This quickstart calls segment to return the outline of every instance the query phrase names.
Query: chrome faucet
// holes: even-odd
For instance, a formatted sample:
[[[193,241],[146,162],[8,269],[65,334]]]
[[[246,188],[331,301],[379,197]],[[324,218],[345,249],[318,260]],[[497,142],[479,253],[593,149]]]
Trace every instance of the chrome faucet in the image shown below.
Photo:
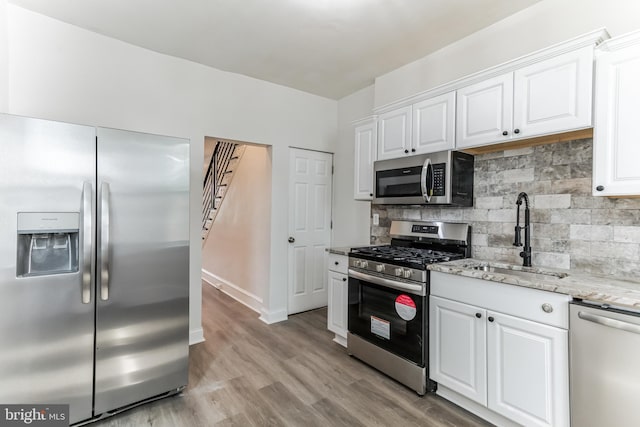
[[[525,235],[524,246],[523,251],[519,254],[523,259],[523,266],[527,267],[531,267],[531,258],[530,227],[530,220],[529,201],[528,196],[525,192],[521,192],[518,196],[516,201],[517,209],[517,216],[515,230],[515,240],[513,244],[515,246],[522,246],[521,235],[521,231],[524,227]],[[525,211],[524,226],[520,227],[520,208],[523,198],[525,203]]]

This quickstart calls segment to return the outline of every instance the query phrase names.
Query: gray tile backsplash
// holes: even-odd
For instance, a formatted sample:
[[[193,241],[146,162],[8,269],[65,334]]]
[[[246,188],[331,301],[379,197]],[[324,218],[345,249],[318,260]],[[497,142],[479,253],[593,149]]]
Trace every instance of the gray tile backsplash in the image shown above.
[[[475,156],[474,207],[468,208],[372,205],[372,212],[380,216],[380,225],[371,227],[371,244],[389,243],[389,228],[392,220],[434,220],[466,222],[472,224],[472,257],[521,264],[520,249],[513,246],[516,211],[515,201],[519,192],[524,191],[528,193],[531,205],[533,265],[539,266],[576,269],[590,273],[640,278],[640,199],[595,197],[591,196],[592,156],[592,139],[583,139],[568,142],[496,152]]]

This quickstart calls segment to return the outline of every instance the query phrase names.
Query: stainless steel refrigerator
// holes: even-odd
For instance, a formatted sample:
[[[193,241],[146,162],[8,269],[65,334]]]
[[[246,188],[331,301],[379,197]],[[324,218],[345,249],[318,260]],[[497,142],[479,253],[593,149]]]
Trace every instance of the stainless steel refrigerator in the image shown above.
[[[188,355],[189,141],[183,139],[5,115],[0,115],[0,404],[70,404],[70,423],[102,416],[139,402],[178,392],[187,382]]]

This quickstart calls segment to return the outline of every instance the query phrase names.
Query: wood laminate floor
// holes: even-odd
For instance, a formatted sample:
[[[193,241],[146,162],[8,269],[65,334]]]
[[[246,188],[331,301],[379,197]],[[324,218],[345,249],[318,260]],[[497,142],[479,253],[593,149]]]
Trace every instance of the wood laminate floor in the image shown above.
[[[182,394],[144,405],[92,425],[101,427],[132,426],[305,426],[395,426],[472,427],[489,425],[473,415],[435,395],[420,397],[414,392],[348,355],[345,349],[332,341],[333,334],[326,330],[326,308],[290,316],[287,321],[269,326],[260,321],[257,314],[209,285],[203,283],[203,322],[206,341],[190,348],[189,386]]]

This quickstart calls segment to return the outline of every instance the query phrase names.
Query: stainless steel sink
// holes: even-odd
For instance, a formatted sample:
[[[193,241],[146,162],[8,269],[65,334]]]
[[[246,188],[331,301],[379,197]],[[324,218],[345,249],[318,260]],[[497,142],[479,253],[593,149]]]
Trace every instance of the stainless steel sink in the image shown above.
[[[490,265],[478,265],[470,267],[474,270],[481,271],[489,273],[493,273],[516,276],[532,280],[561,279],[567,277],[568,273],[548,271],[532,268],[528,268],[528,270],[523,270],[523,267],[513,266],[514,267],[506,266],[495,266],[488,264]]]

